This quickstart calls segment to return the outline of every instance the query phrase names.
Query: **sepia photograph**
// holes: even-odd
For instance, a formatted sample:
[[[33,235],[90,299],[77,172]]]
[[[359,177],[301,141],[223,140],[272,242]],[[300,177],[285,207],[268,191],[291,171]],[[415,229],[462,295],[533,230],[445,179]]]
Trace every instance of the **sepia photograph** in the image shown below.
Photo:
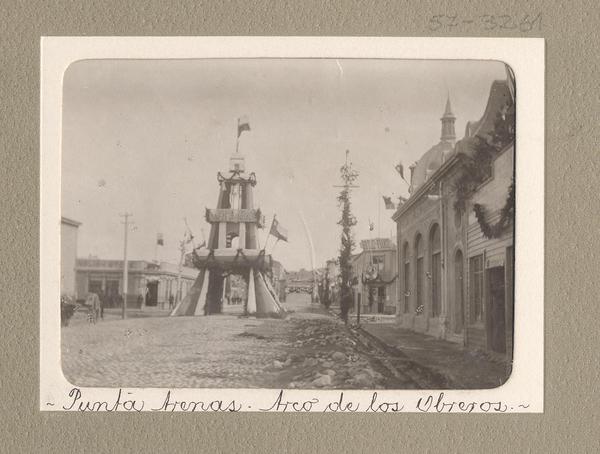
[[[61,192],[61,359],[64,376],[78,386],[133,387],[343,389],[486,389],[503,385],[512,370],[514,241],[515,80],[510,67],[500,61],[327,59],[205,59],[171,60],[98,59],[73,62],[63,80]]]

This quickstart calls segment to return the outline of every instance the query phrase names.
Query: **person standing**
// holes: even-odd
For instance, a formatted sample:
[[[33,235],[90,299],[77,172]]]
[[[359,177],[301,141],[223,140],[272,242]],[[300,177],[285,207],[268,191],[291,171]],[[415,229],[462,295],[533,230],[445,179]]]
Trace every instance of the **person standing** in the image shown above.
[[[103,312],[105,304],[107,298],[106,294],[102,291],[100,291],[99,298],[99,314],[101,319],[103,320]]]
[[[173,294],[170,294],[169,299],[169,308],[170,310],[173,309],[174,305],[174,298]]]
[[[93,300],[92,304],[93,308],[93,314],[94,318],[93,320],[94,324],[97,322],[100,316],[101,312],[101,302],[100,298],[97,294],[93,294]]]
[[[100,301],[98,296],[96,293],[90,292],[86,299],[86,304],[89,308],[88,319],[89,323],[95,324],[99,315],[100,311]]]

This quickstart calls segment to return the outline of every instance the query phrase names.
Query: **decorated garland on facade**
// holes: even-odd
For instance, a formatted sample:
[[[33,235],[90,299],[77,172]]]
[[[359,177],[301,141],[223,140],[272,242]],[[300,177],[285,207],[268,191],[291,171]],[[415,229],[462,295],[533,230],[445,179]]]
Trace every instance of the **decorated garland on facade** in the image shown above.
[[[476,143],[472,145],[475,150],[472,157],[463,155],[462,173],[454,184],[456,199],[454,206],[455,210],[461,213],[465,211],[470,198],[477,188],[484,180],[488,174],[492,159],[492,152],[494,151],[490,145],[481,137],[474,137],[472,140]]]
[[[501,108],[496,117],[493,129],[487,135],[471,137],[465,140],[464,146],[471,148],[472,152],[462,154],[462,171],[454,184],[456,199],[454,206],[455,210],[461,213],[465,211],[469,200],[478,187],[486,178],[490,177],[491,168],[494,157],[506,146],[515,141],[515,122],[514,103],[510,102]]]
[[[474,204],[473,209],[483,235],[488,239],[499,238],[510,223],[514,216],[514,206],[515,202],[514,189],[514,178],[509,187],[508,194],[505,204],[500,213],[500,219],[494,224],[489,224],[485,218],[485,208],[480,204]]]

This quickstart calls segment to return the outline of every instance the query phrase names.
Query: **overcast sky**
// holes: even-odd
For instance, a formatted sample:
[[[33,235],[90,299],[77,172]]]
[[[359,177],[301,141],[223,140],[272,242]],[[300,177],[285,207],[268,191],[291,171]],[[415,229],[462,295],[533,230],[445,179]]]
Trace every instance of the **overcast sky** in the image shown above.
[[[235,150],[237,117],[247,114],[252,131],[241,134],[240,150],[246,157],[246,168],[256,173],[255,201],[269,221],[274,213],[289,232],[289,245],[280,241],[273,255],[289,270],[311,267],[309,248],[300,213],[305,217],[315,245],[317,267],[338,254],[340,232],[336,200],[339,169],[349,148],[350,159],[360,174],[353,196],[353,211],[359,221],[354,233],[357,240],[369,237],[368,220],[376,224],[373,237],[394,235],[393,211],[385,211],[381,195],[407,195],[407,187],[393,168],[401,160],[406,168],[440,140],[440,120],[449,92],[455,116],[457,137],[463,137],[466,121],[481,118],[492,81],[505,78],[504,66],[499,62],[392,60],[304,60],[298,59],[210,60],[87,60],[71,64],[64,77],[62,181],[62,215],[82,222],[79,233],[78,255],[114,259],[123,258],[123,230],[118,213],[132,211],[135,227],[129,234],[129,259],[155,259],[156,233],[163,232],[166,246],[158,248],[158,259],[178,263],[178,246],[184,231],[184,216],[198,239],[210,232],[203,215],[206,207],[215,208],[218,194],[216,171],[227,171],[229,157]],[[261,245],[265,242],[266,230],[261,232]]]

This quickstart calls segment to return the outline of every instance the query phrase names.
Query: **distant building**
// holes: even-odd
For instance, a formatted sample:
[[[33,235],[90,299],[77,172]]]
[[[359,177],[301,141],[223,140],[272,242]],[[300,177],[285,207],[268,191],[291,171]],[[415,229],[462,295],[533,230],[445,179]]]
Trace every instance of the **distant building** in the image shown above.
[[[397,251],[396,246],[390,238],[374,238],[360,241],[362,252],[352,256],[352,264],[354,280],[353,290],[354,302],[354,310],[356,311],[359,305],[362,314],[395,314],[398,289],[397,276]]]
[[[286,285],[287,291],[292,292],[299,292],[310,293],[315,285],[315,276],[319,277],[319,273],[316,269],[315,272],[303,268],[298,271],[290,271],[286,272]]]
[[[128,265],[128,276],[127,303],[129,307],[152,306],[168,307],[169,298],[171,294],[177,301],[178,266],[170,263],[139,260],[129,260]],[[92,258],[87,259],[79,258],[76,263],[76,294],[78,299],[83,299],[89,291],[104,296],[106,307],[118,307],[120,303],[120,296],[123,292],[123,261]],[[181,294],[185,295],[189,290],[197,276],[199,270],[183,267],[181,277]]]
[[[489,162],[476,150],[490,141],[496,130],[499,118],[503,118],[514,101],[507,81],[495,81],[492,85],[485,110],[481,120],[467,123],[464,139],[455,144],[454,119],[449,99],[442,117],[442,132],[440,142],[424,154],[411,169],[410,198],[397,209],[393,217],[397,225],[399,284],[397,318],[403,327],[464,344],[470,347],[510,355],[512,339],[513,214],[505,217],[503,226],[496,225],[509,196],[514,166],[514,137],[493,151]],[[471,187],[465,183],[465,176],[473,172],[475,167],[484,174],[482,181]],[[493,238],[487,237],[490,224]]]
[[[60,259],[61,275],[61,295],[75,296],[76,292],[75,286],[76,286],[75,270],[77,254],[78,234],[78,230],[81,223],[65,217],[61,217],[61,255]]]

